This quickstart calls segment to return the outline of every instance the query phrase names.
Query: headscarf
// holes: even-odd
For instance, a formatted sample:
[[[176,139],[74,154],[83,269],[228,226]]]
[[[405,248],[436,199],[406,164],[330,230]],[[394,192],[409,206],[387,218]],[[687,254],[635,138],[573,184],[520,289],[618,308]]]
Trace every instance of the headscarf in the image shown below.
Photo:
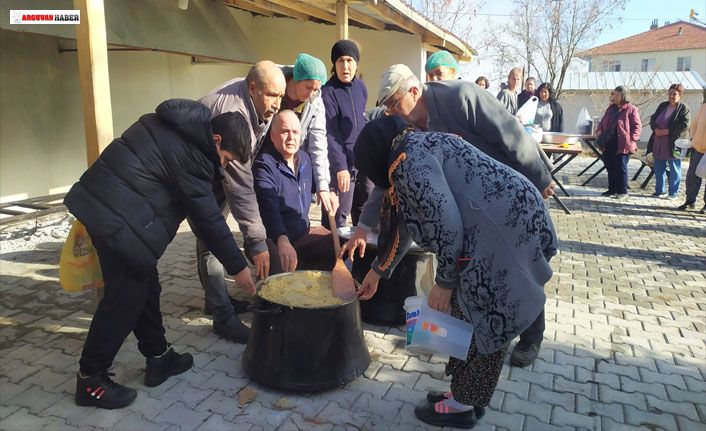
[[[407,123],[400,117],[396,115],[387,116],[368,122],[364,127],[360,133],[354,147],[354,154],[355,166],[361,174],[367,177],[377,186],[386,189],[391,186],[388,176],[388,168],[391,162],[393,140],[407,127]]]

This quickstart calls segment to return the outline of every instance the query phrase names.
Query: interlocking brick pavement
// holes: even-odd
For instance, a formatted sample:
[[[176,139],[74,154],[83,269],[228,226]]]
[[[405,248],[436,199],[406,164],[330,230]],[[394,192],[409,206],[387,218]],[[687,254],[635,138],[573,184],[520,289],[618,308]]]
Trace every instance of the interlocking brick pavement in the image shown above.
[[[605,186],[605,175],[598,176],[589,187],[581,187],[576,174],[590,160],[578,158],[558,175],[573,197],[561,197],[573,213],[567,216],[551,201],[550,207],[560,239],[560,252],[551,262],[556,274],[547,287],[547,328],[539,359],[525,370],[504,366],[496,392],[477,430],[705,430],[706,415],[706,216],[672,209],[682,202],[650,198],[655,183],[642,190],[632,181],[631,197],[625,202],[598,196]],[[146,388],[142,383],[144,362],[131,335],[115,360],[116,381],[138,388],[137,402],[123,410],[105,411],[73,405],[77,363],[95,304],[93,293],[66,294],[58,285],[58,254],[70,224],[63,214],[0,230],[0,429],[212,430],[432,430],[414,417],[413,409],[429,389],[448,390],[449,378],[443,375],[446,358],[439,354],[412,353],[405,351],[403,330],[364,324],[365,336],[373,361],[364,375],[340,389],[319,393],[283,393],[252,383],[240,365],[244,346],[220,341],[211,331],[211,320],[202,314],[203,295],[196,274],[193,236],[184,224],[158,265],[164,290],[161,298],[167,337],[179,349],[194,354],[195,368],[155,388]],[[237,394],[247,386],[257,391],[255,401],[240,407]],[[319,220],[318,209],[312,210],[312,220]],[[242,239],[231,219],[239,243]]]

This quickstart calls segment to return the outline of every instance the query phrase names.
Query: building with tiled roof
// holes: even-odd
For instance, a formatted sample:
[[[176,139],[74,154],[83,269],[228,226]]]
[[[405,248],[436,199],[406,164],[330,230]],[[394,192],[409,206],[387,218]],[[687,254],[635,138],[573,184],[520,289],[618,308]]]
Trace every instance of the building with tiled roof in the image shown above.
[[[702,77],[706,76],[706,27],[685,21],[679,21],[659,27],[655,20],[648,31],[589,49],[579,54],[580,57],[589,61],[589,68],[590,72],[627,71],[641,71],[646,72],[669,71],[697,71]]]

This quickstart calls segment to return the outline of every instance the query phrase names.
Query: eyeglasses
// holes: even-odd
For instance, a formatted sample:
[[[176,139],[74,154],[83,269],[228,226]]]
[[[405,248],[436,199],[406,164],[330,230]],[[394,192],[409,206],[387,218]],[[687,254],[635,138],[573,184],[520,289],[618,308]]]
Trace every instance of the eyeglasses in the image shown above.
[[[393,107],[387,107],[386,112],[389,116],[390,115],[396,112],[401,102],[404,98],[408,92],[404,92],[406,93],[401,96]]]

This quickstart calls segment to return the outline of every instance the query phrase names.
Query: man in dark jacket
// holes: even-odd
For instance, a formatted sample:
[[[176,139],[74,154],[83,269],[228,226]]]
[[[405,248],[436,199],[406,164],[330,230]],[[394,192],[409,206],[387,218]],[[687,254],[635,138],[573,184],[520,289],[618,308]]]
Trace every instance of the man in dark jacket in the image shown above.
[[[160,309],[160,285],[156,268],[158,260],[174,237],[181,222],[189,215],[199,237],[220,260],[239,286],[254,293],[255,288],[246,262],[218,208],[213,192],[214,183],[220,182],[222,166],[232,160],[246,160],[250,154],[249,130],[245,118],[241,114],[228,113],[211,119],[211,112],[203,105],[191,100],[174,99],[163,102],[156,109],[156,113],[144,115],[108,146],[98,159],[81,177],[68,193],[64,202],[70,211],[86,228],[98,253],[105,285],[105,291],[92,320],[80,361],[75,400],[78,405],[112,409],[128,406],[136,397],[136,390],[112,382],[108,370],[126,337],[133,331],[138,341],[138,349],[146,358],[145,385],[151,387],[161,384],[169,377],[186,371],[194,364],[191,354],[177,354],[166,341]]]
[[[293,271],[297,269],[310,270],[331,270],[334,265],[334,250],[330,231],[322,226],[311,227],[308,214],[311,203],[312,175],[312,167],[308,154],[300,148],[301,130],[299,119],[292,110],[283,110],[273,117],[270,134],[271,142],[265,145],[253,164],[254,185],[261,216],[268,235],[267,241],[270,258],[270,272],[273,274]]]

